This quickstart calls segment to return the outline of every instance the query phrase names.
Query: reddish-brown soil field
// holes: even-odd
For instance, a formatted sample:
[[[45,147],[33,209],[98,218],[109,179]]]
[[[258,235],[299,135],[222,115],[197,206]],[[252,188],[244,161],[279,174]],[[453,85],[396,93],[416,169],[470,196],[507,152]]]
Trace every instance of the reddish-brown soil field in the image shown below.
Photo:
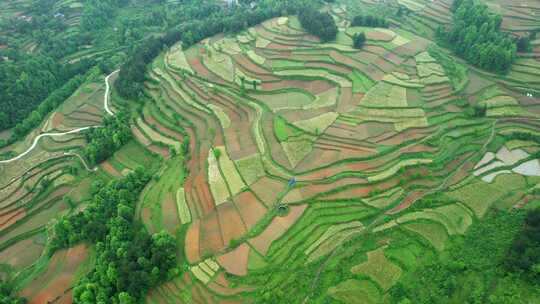
[[[227,202],[222,204],[217,207],[217,212],[219,216],[219,220],[221,229],[222,237],[225,245],[228,245],[232,239],[236,239],[243,235],[246,231],[245,223],[244,225],[241,217],[236,208],[232,202]]]
[[[114,177],[120,177],[122,176],[120,172],[118,172],[110,162],[106,161],[99,166],[110,175]]]
[[[366,38],[369,40],[383,41],[388,42],[394,39],[394,37],[386,33],[377,31],[368,31],[366,34]]]
[[[15,223],[19,220],[25,217],[26,213],[24,209],[23,210],[22,208],[18,210],[7,214],[3,214],[0,218],[0,232],[5,229],[9,227]]]
[[[60,126],[61,126],[64,120],[64,116],[63,114],[59,112],[56,112],[53,114],[51,126],[52,129],[56,129]]]
[[[270,224],[261,234],[256,237],[249,240],[249,242],[260,254],[266,255],[269,248],[273,241],[277,240],[289,228],[294,224],[303,213],[307,206],[308,205],[300,205],[298,206],[290,206],[289,214],[283,217],[278,217],[274,218]]]
[[[34,303],[37,304],[48,303],[62,297],[72,287],[74,277],[79,266],[87,257],[88,251],[85,245],[78,245],[67,250],[61,250],[55,253],[51,259],[49,266],[45,272],[30,283],[21,293],[24,297],[28,298],[30,304]]]
[[[387,214],[395,214],[409,207],[410,206],[419,199],[425,194],[425,191],[419,190],[415,191],[413,191],[408,193],[407,197],[397,206],[391,210],[387,211]]]
[[[217,212],[213,211],[203,218],[201,219],[200,236],[200,251],[203,256],[210,253],[214,253],[224,248],[227,244],[224,243],[222,236],[221,229]]]
[[[175,195],[176,194],[171,191],[167,193],[165,198],[162,203],[162,215],[164,228],[171,234],[174,235],[176,230],[180,224],[179,220]]]
[[[276,203],[276,199],[278,194],[286,187],[285,183],[274,180],[265,176],[254,183],[251,187],[252,190],[258,198],[259,198],[264,202],[266,206],[270,206]]]
[[[17,270],[21,269],[30,265],[35,262],[41,254],[44,246],[36,244],[36,239],[43,236],[39,235],[36,236],[25,240],[20,241],[4,250],[0,256],[0,263],[4,264],[8,264]]]
[[[245,191],[237,195],[234,199],[235,204],[241,216],[243,221],[247,227],[247,229],[250,229],[263,217],[267,210],[265,206],[257,199],[253,193],[249,191]]]
[[[247,267],[250,247],[245,243],[244,243],[232,251],[221,256],[217,257],[217,260],[222,267],[229,273],[239,276],[243,276],[247,274]]]
[[[185,247],[186,257],[189,263],[193,264],[200,260],[199,239],[200,241],[200,220],[195,220],[189,227],[186,234],[185,243]]]

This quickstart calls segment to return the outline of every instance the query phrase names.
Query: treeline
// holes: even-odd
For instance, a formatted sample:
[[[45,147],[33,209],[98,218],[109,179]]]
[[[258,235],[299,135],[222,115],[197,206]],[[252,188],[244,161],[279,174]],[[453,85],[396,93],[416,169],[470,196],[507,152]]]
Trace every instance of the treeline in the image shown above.
[[[56,62],[51,58],[46,56],[36,56],[28,59],[26,55],[23,55],[15,61],[0,62],[0,109],[0,130],[13,127],[31,114],[34,109],[45,100],[56,90],[64,91],[62,87],[66,82],[75,77],[83,75],[96,63],[90,60],[83,60],[75,64],[67,65],[63,65]],[[23,126],[19,126],[19,131],[24,128]],[[17,61],[23,62],[21,65]]]
[[[255,9],[247,8],[248,4],[226,9],[222,6],[210,3],[196,1],[185,7],[189,19],[184,21],[179,27],[171,30],[161,37],[147,39],[132,53],[122,67],[115,85],[118,92],[122,97],[130,99],[140,98],[143,94],[144,82],[146,78],[146,67],[165,47],[169,47],[180,40],[184,48],[188,48],[203,39],[224,32],[235,33],[260,23],[265,20],[285,14],[296,14],[310,7],[319,5],[308,0],[295,0],[291,1],[283,0],[263,0],[258,2]]]
[[[88,143],[84,148],[82,152],[83,156],[88,160],[91,165],[95,165],[105,160],[113,154],[132,138],[132,134],[129,125],[129,114],[125,112],[120,112],[113,116],[109,116],[104,119],[103,126],[92,128],[83,132]]]
[[[316,8],[310,7],[299,13],[298,17],[301,24],[304,29],[311,34],[316,36],[320,38],[324,42],[330,41],[335,39],[338,32],[338,30],[334,20],[330,14],[326,12],[319,12]]]
[[[437,28],[436,36],[443,41],[457,54],[468,62],[479,67],[493,72],[502,73],[508,71],[516,55],[516,43],[509,35],[500,31],[500,26],[502,21],[502,17],[491,13],[486,5],[476,0],[455,0],[452,5],[453,17],[453,24],[450,30],[446,31],[441,27]]]
[[[364,32],[359,32],[361,33],[355,33],[353,36],[353,46],[357,49],[361,49],[364,45],[366,40],[366,36]]]
[[[176,240],[164,231],[150,236],[141,223],[135,220],[135,206],[139,194],[151,177],[143,168],[139,168],[122,179],[110,181],[107,185],[99,184],[92,187],[95,191],[92,199],[85,210],[75,214],[60,219],[54,226],[50,244],[51,252],[63,248],[68,248],[81,242],[95,245],[96,261],[93,269],[79,280],[73,288],[73,297],[74,303],[88,304],[93,303],[139,303],[149,289],[172,277],[176,272]]]
[[[384,17],[380,17],[371,15],[358,15],[353,18],[353,19],[351,23],[351,26],[356,26],[375,27],[379,27],[388,28],[389,26],[389,22]]]
[[[74,93],[85,81],[97,78],[102,72],[97,68],[93,68],[84,75],[77,75],[64,84],[63,86],[52,93],[34,110],[25,118],[23,120],[16,124],[10,136],[7,140],[0,139],[0,147],[4,147],[13,143],[27,135],[42,122],[45,117]]]

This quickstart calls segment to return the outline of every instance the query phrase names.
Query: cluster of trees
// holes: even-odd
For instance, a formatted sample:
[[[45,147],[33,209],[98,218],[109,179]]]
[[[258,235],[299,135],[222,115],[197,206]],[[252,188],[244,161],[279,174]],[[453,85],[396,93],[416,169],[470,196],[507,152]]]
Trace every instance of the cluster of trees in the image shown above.
[[[177,274],[176,263],[176,240],[164,231],[150,236],[141,223],[135,220],[135,203],[140,192],[150,179],[150,175],[142,168],[138,168],[123,179],[111,181],[107,186],[100,183],[92,187],[95,191],[92,200],[84,211],[62,218],[55,224],[51,238],[51,253],[60,248],[67,248],[81,242],[95,244],[96,259],[94,268],[77,282],[73,290],[74,303],[125,303],[139,303],[150,288],[170,278],[173,274]]]
[[[301,24],[304,29],[308,32],[320,38],[322,42],[330,41],[335,39],[338,32],[337,27],[333,18],[329,13],[325,12],[319,12],[316,8],[310,7],[299,13],[298,17]]]
[[[484,69],[494,72],[501,73],[507,72],[515,58],[517,49],[515,41],[507,34],[500,31],[500,27],[502,20],[502,16],[491,14],[486,5],[476,0],[457,0],[453,2],[452,11],[454,12],[452,28],[447,32],[441,27],[438,28],[436,34],[438,38],[442,40],[457,54],[472,64]]]
[[[530,280],[539,284],[540,282],[540,209],[535,209],[528,213],[522,230],[515,239],[511,247],[505,260],[505,264],[508,270],[512,272],[522,272]]]
[[[7,282],[0,280],[0,304],[26,304],[27,300],[25,298],[19,297],[15,294],[12,285]]]
[[[130,0],[86,0],[84,6],[84,10],[82,16],[81,22],[81,26],[82,30],[90,31],[94,31],[103,27],[107,24],[112,20],[114,15],[118,9],[125,5],[129,4]]]
[[[113,154],[132,138],[132,134],[129,125],[129,114],[125,112],[119,112],[114,116],[106,117],[103,122],[103,126],[93,128],[89,129],[84,132],[85,137],[88,143],[84,148],[82,154],[88,160],[91,165],[95,165],[105,160]]]
[[[380,27],[387,28],[389,27],[389,23],[387,19],[383,17],[376,16],[370,15],[358,15],[353,18],[353,19],[351,23],[351,26],[355,26],[376,27]]]
[[[124,98],[133,99],[141,98],[143,95],[144,81],[146,81],[146,67],[163,49],[171,46],[180,40],[184,48],[188,48],[203,39],[222,32],[235,33],[257,24],[265,20],[285,14],[294,14],[305,11],[305,8],[318,5],[307,0],[295,0],[291,1],[281,0],[276,1],[268,0],[258,1],[256,9],[251,9],[242,5],[227,9],[218,4],[195,1],[191,4],[186,4],[182,13],[185,18],[179,27],[169,30],[163,37],[153,37],[146,40],[133,52],[122,66],[115,86],[119,94]]]
[[[359,32],[361,33],[355,33],[353,37],[353,46],[358,49],[360,49],[364,46],[366,39],[365,33],[363,32]]]

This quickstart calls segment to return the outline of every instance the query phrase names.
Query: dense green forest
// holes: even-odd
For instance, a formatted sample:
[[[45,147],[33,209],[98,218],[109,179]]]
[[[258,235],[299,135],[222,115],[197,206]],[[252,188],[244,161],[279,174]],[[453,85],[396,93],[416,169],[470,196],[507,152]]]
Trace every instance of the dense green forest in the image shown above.
[[[502,20],[502,16],[491,13],[486,5],[476,0],[455,0],[452,5],[452,10],[454,13],[452,26],[449,31],[445,31],[441,26],[437,31],[437,36],[442,40],[458,55],[462,57],[472,64],[484,69],[495,72],[502,73],[507,72],[515,58],[517,49],[515,41],[508,34],[501,32],[500,28]]]
[[[142,224],[135,220],[135,206],[139,193],[150,179],[151,175],[142,168],[139,168],[121,180],[114,180],[105,185],[98,181],[92,186],[95,191],[92,200],[84,211],[62,218],[54,227],[54,232],[51,242],[51,253],[60,248],[67,248],[79,243],[95,244],[96,261],[93,269],[75,284],[73,291],[74,303],[136,303],[140,301],[148,289],[166,280],[178,272],[175,268],[177,264],[176,257],[177,246],[175,238],[164,232],[151,235],[145,229]]]

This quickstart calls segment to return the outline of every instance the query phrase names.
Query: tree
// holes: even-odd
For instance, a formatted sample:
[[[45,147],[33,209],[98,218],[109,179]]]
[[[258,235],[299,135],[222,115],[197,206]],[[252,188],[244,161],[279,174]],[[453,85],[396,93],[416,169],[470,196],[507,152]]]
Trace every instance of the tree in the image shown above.
[[[353,37],[353,46],[357,49],[361,49],[363,46],[366,40],[366,37],[364,32],[359,32],[361,33],[355,33]]]

